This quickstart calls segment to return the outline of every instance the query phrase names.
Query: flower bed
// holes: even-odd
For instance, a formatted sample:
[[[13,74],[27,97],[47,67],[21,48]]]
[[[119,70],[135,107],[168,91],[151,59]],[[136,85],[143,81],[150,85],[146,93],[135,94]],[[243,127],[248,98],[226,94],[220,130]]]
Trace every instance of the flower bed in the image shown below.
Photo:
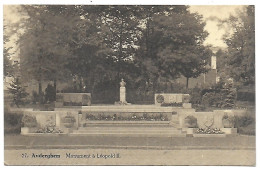
[[[63,130],[60,129],[56,127],[43,127],[45,128],[40,128],[35,131],[35,133],[63,133]]]
[[[167,116],[168,115],[161,114],[163,113],[152,115],[154,114],[150,115],[146,113],[141,114],[143,115],[138,114],[140,115],[135,114],[127,116],[123,116],[119,114],[107,115],[103,113],[104,114],[88,114],[87,112],[86,116],[86,120],[98,120],[115,121],[167,121],[169,120]]]
[[[212,129],[210,128],[202,129],[204,128],[199,128],[196,132],[196,134],[224,134],[224,132],[217,128]]]
[[[183,104],[181,103],[161,103],[161,106],[166,107],[182,107]]]

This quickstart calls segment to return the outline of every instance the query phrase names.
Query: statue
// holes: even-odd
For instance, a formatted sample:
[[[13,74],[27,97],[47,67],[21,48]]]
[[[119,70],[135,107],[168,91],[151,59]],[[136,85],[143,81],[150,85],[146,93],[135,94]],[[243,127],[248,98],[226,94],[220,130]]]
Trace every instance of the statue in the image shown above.
[[[122,78],[120,83],[120,87],[125,87],[126,84],[123,78]]]
[[[126,101],[126,88],[125,87],[126,83],[125,83],[123,78],[122,77],[120,84],[120,102],[125,103]]]

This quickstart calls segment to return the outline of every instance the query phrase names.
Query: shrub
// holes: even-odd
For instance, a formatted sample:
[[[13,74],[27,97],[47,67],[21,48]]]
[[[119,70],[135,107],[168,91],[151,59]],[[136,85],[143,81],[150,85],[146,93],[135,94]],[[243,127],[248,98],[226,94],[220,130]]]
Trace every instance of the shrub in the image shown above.
[[[166,107],[182,107],[182,103],[161,103],[161,106]]]
[[[249,116],[236,116],[234,117],[235,119],[234,118],[235,127],[239,128],[237,127],[245,127],[251,124],[255,123],[255,121],[253,117]]]
[[[195,87],[197,88],[192,89],[190,101],[192,104],[200,104],[202,99],[201,92],[200,88]]]
[[[206,107],[212,107],[210,106],[220,107],[222,103],[222,98],[220,93],[210,92],[206,93],[205,93],[202,98],[202,104]]]
[[[239,134],[251,135],[255,135],[256,131],[255,133],[255,124],[251,124],[245,127],[241,127],[237,128]]]
[[[185,123],[188,128],[197,128],[198,127],[197,122],[197,118],[194,118],[196,117],[189,115],[191,116],[187,116],[185,119]]]
[[[86,117],[84,117],[88,120],[103,120],[122,121],[122,120],[127,121],[160,121],[167,121],[169,120],[167,116],[162,113],[154,115],[153,114],[149,115],[150,114],[145,113],[141,115],[139,114],[135,114],[127,116],[123,116],[120,114],[113,114],[112,116],[110,115],[106,115],[103,113],[101,114],[94,114],[96,115],[90,114],[86,114]]]
[[[234,123],[234,127],[237,128],[238,132],[238,133],[242,134],[251,135],[255,135],[255,119],[252,117],[248,115],[244,115],[246,116],[235,116]]]
[[[195,132],[198,134],[223,134],[225,133],[220,130],[221,129],[216,128],[212,129],[214,128],[208,128],[202,129],[204,128],[200,128]]]
[[[22,127],[36,127],[37,125],[37,121],[35,116],[31,115],[29,115],[25,114],[25,116],[24,114],[21,121],[22,123]]]
[[[18,134],[20,134],[21,130],[21,122],[23,115],[24,114],[18,113],[12,113],[5,111],[4,114],[4,133],[7,134],[13,133]]]
[[[27,100],[25,100],[28,95],[28,94],[25,90],[25,89],[22,85],[22,84],[17,77],[11,84],[10,82],[10,87],[8,89],[9,91],[12,95],[13,104],[14,104],[18,107],[22,106],[20,105],[25,105],[26,101]]]
[[[45,101],[46,103],[50,102],[54,102],[55,101],[56,93],[55,88],[50,84],[48,84],[47,88],[45,90]]]

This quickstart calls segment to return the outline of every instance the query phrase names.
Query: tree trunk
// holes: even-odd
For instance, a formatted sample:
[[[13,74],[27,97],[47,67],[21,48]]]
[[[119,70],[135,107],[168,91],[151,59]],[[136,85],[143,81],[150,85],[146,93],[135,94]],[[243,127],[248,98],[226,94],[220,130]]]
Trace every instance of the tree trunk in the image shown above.
[[[190,78],[186,77],[186,89],[188,89],[188,85],[189,79]]]
[[[39,103],[42,104],[43,102],[43,98],[42,89],[42,85],[40,79],[38,82],[38,89],[39,99]]]
[[[54,98],[56,102],[56,97],[57,87],[57,83],[56,85],[57,81],[58,80],[54,79],[54,89],[55,91]]]

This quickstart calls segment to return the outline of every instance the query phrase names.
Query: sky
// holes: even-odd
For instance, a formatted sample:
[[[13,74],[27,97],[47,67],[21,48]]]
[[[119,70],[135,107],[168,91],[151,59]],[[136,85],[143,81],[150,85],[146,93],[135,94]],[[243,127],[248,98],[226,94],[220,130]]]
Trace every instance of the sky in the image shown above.
[[[213,5],[205,5],[203,6],[190,6],[190,11],[193,12],[197,12],[202,15],[206,22],[205,30],[209,32],[209,36],[207,38],[204,43],[207,44],[217,47],[226,47],[226,45],[223,41],[222,38],[225,33],[225,30],[223,29],[219,29],[218,25],[217,27],[218,22],[216,20],[212,20],[209,18],[216,18],[216,17],[220,19],[226,19],[231,15],[229,14],[236,15],[236,11],[243,8],[243,6],[239,6],[217,5],[219,6]]]
[[[210,18],[215,18],[224,19],[228,18],[230,14],[231,14],[235,15],[237,10],[243,8],[243,6],[227,5],[197,5],[195,6],[191,5],[190,7],[190,11],[192,12],[196,12],[202,15],[204,20],[206,21],[206,23],[205,30],[208,31],[209,35],[206,39],[204,43],[206,45],[211,45],[215,47],[226,47],[226,45],[223,41],[222,38],[225,31],[224,29],[219,29],[218,25],[217,27],[218,22],[215,20],[210,20]],[[18,11],[17,13],[16,8],[15,6],[5,5],[3,9],[5,22],[15,23],[15,22],[19,21],[20,17]],[[9,43],[8,45],[14,45],[15,37],[13,37]]]

